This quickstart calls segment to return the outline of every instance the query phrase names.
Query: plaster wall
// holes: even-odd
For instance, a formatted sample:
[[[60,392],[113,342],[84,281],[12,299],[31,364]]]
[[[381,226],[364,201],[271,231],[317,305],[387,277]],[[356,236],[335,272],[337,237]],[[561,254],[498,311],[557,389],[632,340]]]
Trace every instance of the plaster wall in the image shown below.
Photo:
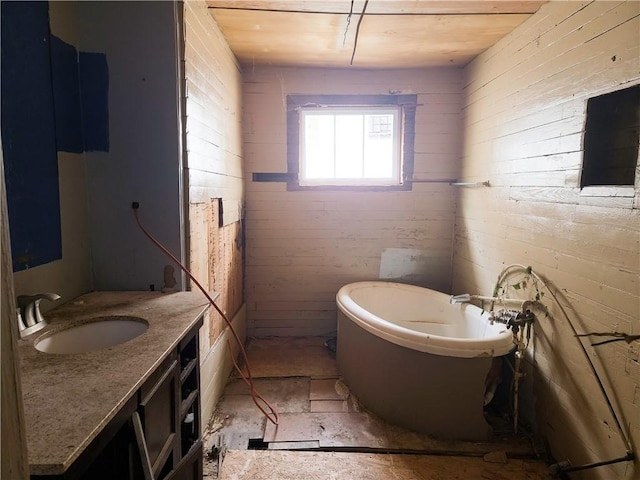
[[[134,200],[140,203],[140,217],[147,228],[179,258],[183,257],[183,220],[179,104],[178,35],[180,6],[175,2],[76,2],[76,8],[79,30],[78,35],[81,51],[105,54],[109,72],[108,83],[109,148],[107,152],[86,151],[90,238],[95,290],[149,290],[152,284],[157,291],[163,287],[163,268],[171,262],[139,231],[133,216],[131,205]],[[182,278],[176,274],[179,289],[183,288]]]
[[[596,195],[580,188],[586,106],[588,98],[640,83],[640,2],[550,2],[517,29],[465,67],[463,119],[464,135],[461,178],[467,181],[491,181],[491,187],[459,190],[453,256],[453,293],[491,294],[501,269],[510,264],[530,266],[548,281],[579,332],[640,332],[640,226],[639,193],[640,168],[636,168],[635,187],[625,196]],[[548,290],[537,284],[551,317],[541,315],[527,353],[527,376],[521,397],[522,414],[546,437],[556,458],[577,465],[619,457],[626,453],[610,413],[564,315]],[[605,384],[635,447],[640,443],[640,344],[616,342],[594,348],[586,338],[584,343]],[[574,478],[638,478],[640,471],[637,461],[586,471]],[[535,284],[526,274],[513,275],[505,286],[508,295],[536,295]]]
[[[242,230],[243,176],[241,130],[242,104],[242,85],[240,69],[218,26],[210,14],[205,1],[188,1],[183,5],[185,95],[184,99],[185,131],[184,175],[189,208],[187,226],[189,265],[191,271],[206,290],[217,293],[216,302],[233,324],[240,337],[245,339],[246,327],[246,312],[243,306],[242,277],[243,273],[241,235]],[[237,356],[237,347],[227,326],[219,314],[210,309],[200,333],[202,417],[206,425],[223,390],[232,367],[230,354]]]

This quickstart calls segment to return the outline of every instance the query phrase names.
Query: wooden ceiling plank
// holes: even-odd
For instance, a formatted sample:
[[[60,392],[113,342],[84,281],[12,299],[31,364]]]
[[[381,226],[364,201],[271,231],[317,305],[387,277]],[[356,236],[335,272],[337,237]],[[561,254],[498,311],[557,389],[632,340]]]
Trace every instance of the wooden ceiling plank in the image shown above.
[[[491,15],[408,17],[403,17],[402,21],[391,22],[387,16],[366,18],[361,27],[360,36],[353,66],[371,66],[382,69],[384,63],[381,59],[391,59],[396,66],[422,65],[427,66],[443,65],[458,66],[466,65],[471,59],[488,48],[527,19],[531,15],[522,14],[496,17]]]
[[[336,63],[348,64],[353,42],[352,37],[355,24],[351,26],[347,41],[343,44],[346,21],[344,15],[324,15],[320,16],[297,13],[282,13],[226,10],[217,13],[215,17],[232,50],[240,62],[245,64],[250,63],[289,64],[295,63],[307,65],[312,64],[318,65]]]
[[[213,0],[206,0],[210,9],[233,9],[244,10],[271,11],[321,13],[343,13],[347,14],[350,10],[351,0],[314,0],[310,1],[304,0],[286,1],[265,1],[237,0],[233,1]],[[361,7],[357,10],[358,4],[363,3],[363,0],[358,0],[354,6],[355,11],[361,11]]]
[[[485,15],[373,16],[364,18],[361,29],[354,63],[354,67],[369,68],[402,68],[444,65],[457,66],[465,65],[475,56],[485,50],[530,16],[526,14],[499,16],[489,14]],[[216,10],[214,16],[235,55],[242,64],[257,64],[349,67],[357,20],[352,18],[345,40],[346,20],[345,15],[312,15],[301,13],[261,12],[242,10]]]
[[[546,1],[488,0],[378,0],[370,1],[366,12],[371,15],[439,15],[500,14],[531,14],[536,12]],[[313,0],[272,1],[232,0],[207,0],[208,6],[212,9],[240,9],[253,10],[327,13],[348,13],[351,5],[350,0],[327,0],[323,1]],[[354,4],[354,12],[361,12],[365,0],[357,0]]]

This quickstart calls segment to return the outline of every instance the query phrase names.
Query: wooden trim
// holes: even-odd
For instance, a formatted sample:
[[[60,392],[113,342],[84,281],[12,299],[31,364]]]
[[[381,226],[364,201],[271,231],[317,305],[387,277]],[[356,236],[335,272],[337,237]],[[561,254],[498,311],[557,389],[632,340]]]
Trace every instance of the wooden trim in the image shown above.
[[[202,440],[199,440],[193,444],[189,451],[180,461],[172,471],[166,476],[164,480],[173,480],[177,478],[187,478],[187,475],[193,474],[193,478],[202,478],[202,453],[203,447]]]
[[[136,441],[141,461],[144,478],[146,480],[154,480],[153,468],[152,468],[141,421],[137,412],[132,413],[132,421],[134,429]]]
[[[161,377],[155,384],[152,389],[145,397],[141,399],[140,405],[143,409],[145,407],[156,393],[160,387],[170,376],[175,374],[178,362],[175,359]]]
[[[0,212],[1,272],[1,331],[0,335],[1,341],[1,416],[2,432],[1,439],[2,449],[0,477],[19,480],[28,478],[28,461],[22,397],[22,392],[18,350],[16,341],[18,334],[17,319],[15,314],[16,308],[12,269],[11,250],[9,239],[9,223],[7,209],[1,142],[0,140]]]
[[[175,454],[177,434],[172,432],[168,437],[158,456],[152,466],[152,470],[154,474],[154,480],[156,479],[165,465],[170,455],[174,455]]]
[[[252,182],[289,182],[291,179],[291,173],[275,173],[265,172],[261,173],[255,172],[252,175]]]
[[[409,191],[412,189],[409,181],[399,185],[315,185],[303,186],[298,184],[296,179],[296,183],[288,183],[287,188],[288,191],[353,191],[372,192],[395,191]]]
[[[300,150],[299,127],[299,107],[309,100],[309,98],[314,99],[320,96],[303,96],[287,95],[287,169],[290,176],[287,185],[287,190],[293,190],[298,186],[299,170],[299,154]]]
[[[287,95],[287,110],[296,109],[309,106],[329,106],[333,107],[340,106],[361,106],[365,107],[386,105],[413,106],[417,106],[417,95],[413,94],[404,94],[400,95]]]

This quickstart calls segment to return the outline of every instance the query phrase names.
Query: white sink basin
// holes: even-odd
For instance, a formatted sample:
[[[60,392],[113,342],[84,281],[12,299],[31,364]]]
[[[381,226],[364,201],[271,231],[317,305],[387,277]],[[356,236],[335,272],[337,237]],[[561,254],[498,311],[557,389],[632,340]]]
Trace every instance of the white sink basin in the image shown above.
[[[105,317],[96,317],[59,330],[53,330],[44,334],[35,341],[34,346],[37,350],[47,353],[61,354],[82,353],[111,347],[128,341],[142,334],[148,329],[149,325],[147,321],[139,317],[123,316],[107,316]]]

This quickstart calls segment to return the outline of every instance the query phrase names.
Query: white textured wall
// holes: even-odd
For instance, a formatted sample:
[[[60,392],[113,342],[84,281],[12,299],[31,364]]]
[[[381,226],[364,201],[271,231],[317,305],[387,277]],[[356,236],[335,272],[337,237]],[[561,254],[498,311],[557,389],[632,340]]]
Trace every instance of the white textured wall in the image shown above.
[[[185,36],[186,113],[187,143],[187,155],[186,166],[188,170],[189,203],[209,202],[211,198],[222,198],[224,202],[224,225],[238,220],[243,194],[242,138],[241,133],[242,111],[242,82],[239,67],[218,25],[209,13],[205,1],[186,1],[185,6],[184,22]]]
[[[246,235],[247,239],[245,288],[250,335],[313,335],[330,333],[336,329],[335,293],[343,285],[352,281],[373,280],[379,278],[381,257],[389,248],[404,249],[409,259],[411,250],[425,251],[416,280],[435,288],[449,291],[450,281],[455,189],[446,184],[414,183],[412,191],[381,192],[287,191],[285,183],[263,183],[251,181],[253,172],[287,172],[286,99],[287,94],[385,94],[396,92],[417,94],[415,158],[415,177],[444,179],[456,176],[461,142],[460,119],[462,70],[458,69],[378,71],[264,67],[257,66],[244,71],[244,110],[243,127],[245,151],[247,206]]]
[[[76,2],[79,31],[79,47],[82,51],[106,54],[109,73],[109,152],[86,152],[91,239],[92,264],[95,290],[147,290],[152,283],[158,291],[163,287],[163,267],[171,262],[139,231],[132,214],[131,203],[137,201],[141,203],[140,216],[146,227],[178,257],[183,255],[181,162],[180,158],[180,121],[178,109],[178,48],[176,7],[173,2],[154,1],[142,2]]]
[[[214,257],[210,245],[216,242],[219,230],[207,220],[197,216],[195,212],[206,212],[206,206],[212,199],[221,198],[224,206],[223,223],[227,224],[238,221],[243,197],[241,126],[241,76],[235,57],[231,52],[218,26],[209,13],[205,1],[189,1],[184,3],[185,116],[186,132],[185,176],[188,182],[189,217],[188,222],[189,264],[191,271],[205,288],[212,288],[209,282],[215,261],[222,257]],[[228,349],[230,334],[217,316],[208,314],[200,333],[201,364],[202,418],[204,428],[207,423],[232,369]],[[242,338],[246,331],[244,309],[238,312],[226,311]]]
[[[500,270],[509,263],[529,265],[552,282],[559,291],[563,304],[580,331],[640,333],[640,229],[638,172],[636,176],[635,197],[615,198],[581,196],[579,182],[587,98],[640,83],[640,2],[597,2],[552,2],[465,68],[464,143],[462,170],[465,180],[490,180],[493,187],[461,190],[457,211],[454,259],[454,291],[490,294]],[[553,319],[540,318],[528,356],[530,375],[522,403],[528,417],[536,416],[540,432],[547,437],[557,460],[569,459],[574,465],[610,459],[625,453],[605,404],[564,317],[547,293],[543,302],[549,306]],[[587,348],[603,361],[598,367],[617,400],[624,428],[630,430],[636,449],[640,441],[640,386],[639,343],[619,343]],[[595,469],[570,478],[640,478],[638,462]]]

